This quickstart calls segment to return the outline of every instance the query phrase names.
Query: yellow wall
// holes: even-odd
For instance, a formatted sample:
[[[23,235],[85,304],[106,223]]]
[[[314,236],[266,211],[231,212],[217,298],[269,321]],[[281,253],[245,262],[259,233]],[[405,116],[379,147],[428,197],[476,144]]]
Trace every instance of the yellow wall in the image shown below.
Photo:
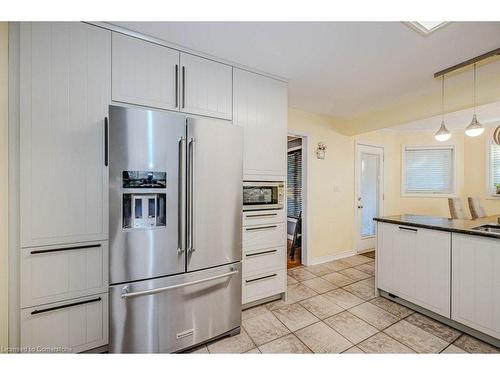
[[[7,265],[8,261],[8,192],[8,23],[4,22],[0,22],[0,346],[7,346],[8,342],[8,269]]]
[[[309,195],[309,260],[314,262],[323,257],[339,256],[343,252],[353,250],[356,244],[355,213],[355,184],[354,180],[355,142],[384,146],[385,158],[384,188],[385,196],[383,211],[384,216],[409,213],[449,217],[447,198],[437,198],[403,197],[401,193],[402,145],[434,145],[443,144],[435,140],[433,133],[407,133],[384,131],[376,131],[354,136],[343,135],[334,130],[337,126],[334,119],[294,109],[289,109],[289,133],[296,131],[310,136],[310,147],[308,151]],[[492,199],[486,196],[486,166],[485,162],[487,139],[491,139],[493,129],[489,128],[482,136],[474,138],[467,137],[462,131],[453,133],[451,140],[444,144],[455,144],[456,156],[457,196],[463,199],[466,212],[468,212],[467,196],[478,196],[489,215],[500,214],[500,199]],[[324,142],[327,147],[326,159],[318,160],[315,154],[317,142]]]
[[[310,259],[319,258],[332,255],[353,249],[354,227],[354,213],[352,205],[354,193],[354,143],[352,137],[342,135],[334,130],[331,118],[295,109],[289,109],[288,118],[288,128],[290,132],[296,131],[309,135],[308,165],[309,183],[309,207],[308,211],[309,219],[309,253]],[[316,146],[320,142],[324,142],[327,146],[326,159],[320,161],[316,156]]]

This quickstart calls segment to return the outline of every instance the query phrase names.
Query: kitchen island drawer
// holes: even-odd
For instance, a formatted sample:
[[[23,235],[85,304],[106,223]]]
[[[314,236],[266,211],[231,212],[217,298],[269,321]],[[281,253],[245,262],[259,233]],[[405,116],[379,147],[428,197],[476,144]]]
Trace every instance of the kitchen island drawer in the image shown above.
[[[244,252],[243,257],[243,274],[244,276],[272,269],[286,268],[286,246],[278,246],[280,247],[275,247]]]
[[[106,292],[108,285],[108,244],[106,240],[99,242],[90,242],[67,245],[36,247],[38,248],[21,249],[21,308],[56,302]]]
[[[272,224],[249,226],[243,228],[243,250],[246,251],[258,250],[276,246],[286,246],[286,230],[285,223],[275,223],[277,224]]]
[[[244,276],[242,282],[242,303],[245,304],[285,292],[286,288],[286,271],[283,269],[276,269],[268,272]]]
[[[108,294],[105,293],[62,302],[38,306],[34,308],[21,309],[21,347],[34,351],[45,352],[80,352],[105,345],[108,341]]]
[[[243,213],[243,226],[262,225],[278,223],[282,223],[286,222],[285,210],[281,209],[279,210],[267,210],[245,211]]]

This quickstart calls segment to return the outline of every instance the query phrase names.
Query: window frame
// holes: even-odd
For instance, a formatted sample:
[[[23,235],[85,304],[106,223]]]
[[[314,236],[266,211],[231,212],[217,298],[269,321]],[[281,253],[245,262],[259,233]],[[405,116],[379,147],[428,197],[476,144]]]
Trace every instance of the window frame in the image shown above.
[[[485,174],[485,183],[486,199],[500,199],[500,194],[496,194],[496,189],[493,189],[491,185],[492,179],[492,174],[491,151],[491,147],[494,142],[490,137],[486,137],[485,158],[485,162],[486,164],[485,169],[486,173]]]
[[[456,144],[430,145],[419,145],[403,144],[401,150],[401,197],[435,198],[453,198],[457,197],[457,161]],[[440,193],[441,192],[429,193],[406,192],[406,148],[427,150],[444,149],[451,149],[453,158],[452,163],[452,185],[451,183],[452,192]]]

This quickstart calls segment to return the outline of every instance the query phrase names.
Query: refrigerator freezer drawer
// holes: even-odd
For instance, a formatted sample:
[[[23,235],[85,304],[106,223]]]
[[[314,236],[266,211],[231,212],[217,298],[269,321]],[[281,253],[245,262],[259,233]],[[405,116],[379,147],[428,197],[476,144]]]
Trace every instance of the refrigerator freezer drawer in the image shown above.
[[[277,223],[275,224],[269,224],[243,227],[243,249],[245,252],[276,246],[286,246],[286,228],[285,223]]]
[[[241,323],[241,262],[230,265],[189,273],[120,285],[110,287],[110,335],[109,352],[114,353],[166,353],[177,352],[225,333],[239,327]]]
[[[242,298],[243,304],[246,304],[255,301],[281,293],[285,292],[286,288],[286,271],[282,269],[275,270],[243,277],[242,294]]]
[[[243,255],[243,275],[245,276],[268,270],[286,268],[286,246],[280,246],[278,247],[273,247],[245,252]]]

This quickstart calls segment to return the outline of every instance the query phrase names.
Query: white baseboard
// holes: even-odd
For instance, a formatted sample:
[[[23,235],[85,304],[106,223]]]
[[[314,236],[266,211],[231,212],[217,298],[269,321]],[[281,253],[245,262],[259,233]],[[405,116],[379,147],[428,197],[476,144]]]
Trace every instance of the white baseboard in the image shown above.
[[[309,265],[309,266],[314,265],[320,264],[352,256],[356,254],[355,250],[347,250],[349,251],[344,251],[336,254],[327,256],[319,257],[312,259]]]

